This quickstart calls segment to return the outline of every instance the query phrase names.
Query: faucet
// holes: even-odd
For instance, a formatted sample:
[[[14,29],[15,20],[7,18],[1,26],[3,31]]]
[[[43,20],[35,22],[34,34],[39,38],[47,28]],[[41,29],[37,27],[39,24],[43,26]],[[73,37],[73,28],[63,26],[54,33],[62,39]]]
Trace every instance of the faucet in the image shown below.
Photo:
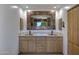
[[[53,35],[53,29],[51,32],[51,35]]]
[[[31,31],[29,29],[29,35],[31,35]]]

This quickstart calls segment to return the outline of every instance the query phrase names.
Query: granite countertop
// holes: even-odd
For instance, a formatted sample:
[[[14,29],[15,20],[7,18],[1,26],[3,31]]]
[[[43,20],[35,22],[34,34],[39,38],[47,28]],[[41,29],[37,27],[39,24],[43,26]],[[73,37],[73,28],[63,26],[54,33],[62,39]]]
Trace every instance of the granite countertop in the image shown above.
[[[34,37],[43,38],[44,37],[48,38],[49,37],[54,38],[55,37],[59,38],[63,38],[63,36],[18,36],[20,37],[24,37],[22,38],[26,37],[24,38],[29,37],[29,38]]]
[[[46,36],[49,37],[47,36],[52,37],[63,37],[62,33],[56,32],[55,34],[54,32],[52,36],[50,33],[42,34],[44,33],[38,33],[29,35],[29,34],[24,32],[20,32],[19,35],[20,36],[38,36],[36,37],[40,36],[38,37],[42,36]]]
[[[41,36],[42,37],[64,37],[61,35],[18,35],[24,37],[30,36],[39,37]]]

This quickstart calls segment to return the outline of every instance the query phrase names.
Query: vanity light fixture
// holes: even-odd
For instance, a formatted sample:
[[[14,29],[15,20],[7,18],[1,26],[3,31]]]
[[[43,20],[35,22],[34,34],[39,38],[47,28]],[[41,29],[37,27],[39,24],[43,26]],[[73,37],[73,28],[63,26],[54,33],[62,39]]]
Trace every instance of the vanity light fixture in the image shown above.
[[[18,6],[11,6],[11,8],[18,8]]]

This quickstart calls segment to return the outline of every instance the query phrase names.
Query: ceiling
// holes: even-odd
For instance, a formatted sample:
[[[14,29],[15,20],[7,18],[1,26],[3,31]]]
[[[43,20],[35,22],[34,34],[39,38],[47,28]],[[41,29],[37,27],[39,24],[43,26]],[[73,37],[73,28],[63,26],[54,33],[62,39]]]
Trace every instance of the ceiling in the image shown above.
[[[66,6],[70,6],[71,7],[75,5],[73,4],[20,4],[18,5],[20,9],[21,8],[24,10],[57,10],[61,8],[64,8]],[[25,7],[28,6],[28,8]],[[57,8],[54,8],[55,7]]]

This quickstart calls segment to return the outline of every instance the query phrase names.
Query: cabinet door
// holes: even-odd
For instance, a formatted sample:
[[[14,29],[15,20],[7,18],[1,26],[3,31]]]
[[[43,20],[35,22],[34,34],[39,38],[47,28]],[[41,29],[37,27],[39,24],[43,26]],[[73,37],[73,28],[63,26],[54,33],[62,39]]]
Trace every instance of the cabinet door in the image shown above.
[[[46,40],[43,36],[43,38],[37,38],[36,43],[36,52],[38,53],[42,53],[40,52],[45,53],[46,51]]]
[[[28,43],[29,48],[29,52],[36,52],[36,45],[35,38],[33,37],[29,39],[29,45]]]
[[[28,40],[26,39],[22,39],[21,37],[20,44],[20,53],[27,53],[28,51]]]
[[[56,51],[59,52],[63,52],[63,37],[56,37]]]
[[[58,52],[62,52],[62,48],[63,50],[62,45],[63,47],[62,42],[63,42],[62,39],[64,38],[55,37],[51,37],[47,39],[47,52],[57,53]]]
[[[56,52],[56,42],[55,38],[47,38],[47,52],[52,52],[50,53],[55,52]]]

